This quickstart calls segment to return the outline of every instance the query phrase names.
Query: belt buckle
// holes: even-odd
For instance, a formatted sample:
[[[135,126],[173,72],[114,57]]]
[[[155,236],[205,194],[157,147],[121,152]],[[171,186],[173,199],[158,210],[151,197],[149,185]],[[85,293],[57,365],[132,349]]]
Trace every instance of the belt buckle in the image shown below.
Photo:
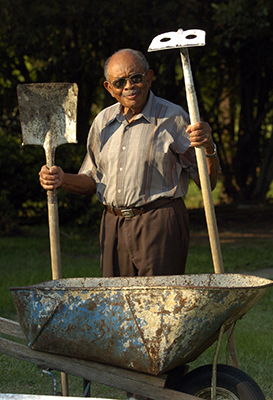
[[[121,209],[121,213],[123,217],[127,218],[131,218],[134,217],[134,213],[132,209]]]

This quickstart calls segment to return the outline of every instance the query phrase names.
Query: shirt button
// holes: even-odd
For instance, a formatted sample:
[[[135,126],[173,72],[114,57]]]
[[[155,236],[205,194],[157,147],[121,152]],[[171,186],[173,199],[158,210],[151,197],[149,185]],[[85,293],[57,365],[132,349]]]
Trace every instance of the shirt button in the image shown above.
[[[121,166],[120,171],[123,171],[123,168]]]
[[[122,148],[123,152],[126,148],[124,145]]]
[[[118,189],[118,193],[121,193],[121,191],[122,190]]]

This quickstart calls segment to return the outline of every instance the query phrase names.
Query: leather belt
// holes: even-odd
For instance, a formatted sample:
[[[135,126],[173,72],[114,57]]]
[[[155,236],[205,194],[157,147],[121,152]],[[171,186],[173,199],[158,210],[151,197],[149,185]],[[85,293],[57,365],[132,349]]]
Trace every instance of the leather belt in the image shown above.
[[[160,207],[171,202],[176,199],[170,198],[161,198],[159,199],[154,201],[150,203],[144,205],[140,207],[132,208],[113,208],[109,206],[105,206],[106,211],[112,214],[117,216],[121,216],[127,218],[131,218],[137,215],[140,215],[146,212]]]

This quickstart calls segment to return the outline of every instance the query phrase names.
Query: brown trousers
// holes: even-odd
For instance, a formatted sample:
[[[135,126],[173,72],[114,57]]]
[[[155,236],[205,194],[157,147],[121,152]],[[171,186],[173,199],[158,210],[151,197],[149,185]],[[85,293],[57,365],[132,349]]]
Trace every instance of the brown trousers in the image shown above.
[[[105,210],[102,217],[100,233],[101,255],[101,266],[104,277],[123,276],[137,276],[170,275],[183,274],[185,270],[189,241],[189,226],[188,213],[182,198],[172,200],[170,203],[131,218],[125,218],[121,216],[116,216],[110,213]]]

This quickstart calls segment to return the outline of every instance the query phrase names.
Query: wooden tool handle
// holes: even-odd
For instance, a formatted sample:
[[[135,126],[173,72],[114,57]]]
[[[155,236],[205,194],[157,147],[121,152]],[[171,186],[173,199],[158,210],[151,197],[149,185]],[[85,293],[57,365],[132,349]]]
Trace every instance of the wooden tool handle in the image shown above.
[[[206,218],[210,244],[214,268],[215,273],[224,273],[224,269],[222,256],[219,237],[218,229],[216,221],[215,211],[214,207],[212,194],[210,180],[209,178],[205,151],[203,147],[199,147],[201,148],[196,148],[196,155],[199,173],[200,180],[205,213]]]
[[[54,280],[62,278],[61,261],[60,241],[59,228],[58,205],[57,194],[56,189],[52,190],[48,190],[47,194],[48,216],[49,226],[50,252],[51,256],[51,261],[52,279]],[[50,134],[48,139],[44,146],[46,159],[47,168],[51,168],[55,163],[55,148],[52,146]],[[65,372],[61,372],[62,392],[62,396],[69,396],[69,389],[68,376]]]
[[[217,226],[210,182],[205,151],[204,147],[196,147],[196,155],[201,187],[202,194],[207,225],[211,249],[214,268],[215,273],[223,273],[224,269],[220,244],[218,230]],[[200,117],[198,104],[193,81],[188,52],[188,48],[181,48],[180,54],[183,67],[184,76],[186,89],[187,101],[191,123],[192,124],[200,121]]]
[[[47,191],[48,218],[49,224],[49,230],[50,248],[51,260],[52,278],[53,280],[62,278],[61,265],[60,240],[59,235],[59,228],[58,207],[56,190],[51,191]]]
[[[47,194],[48,216],[49,228],[50,250],[51,258],[52,280],[59,279],[62,277],[61,266],[60,240],[59,233],[59,226],[58,207],[57,194],[56,189],[52,190],[48,190]],[[53,141],[54,127],[51,122],[50,116],[48,113],[48,119],[51,128],[45,140],[44,145],[46,160],[46,164],[49,169],[55,164],[55,154],[56,150],[53,145]]]
[[[210,244],[214,268],[215,273],[224,273],[224,268],[216,219],[208,170],[205,151],[204,147],[196,147],[196,155],[201,187],[202,194]],[[187,48],[181,48],[180,53],[183,69],[186,89],[187,101],[191,123],[193,124],[201,121],[200,117],[198,104],[192,75],[189,56]],[[238,368],[239,365],[234,335],[230,331],[226,332],[229,339],[229,348],[232,364],[233,366]]]

